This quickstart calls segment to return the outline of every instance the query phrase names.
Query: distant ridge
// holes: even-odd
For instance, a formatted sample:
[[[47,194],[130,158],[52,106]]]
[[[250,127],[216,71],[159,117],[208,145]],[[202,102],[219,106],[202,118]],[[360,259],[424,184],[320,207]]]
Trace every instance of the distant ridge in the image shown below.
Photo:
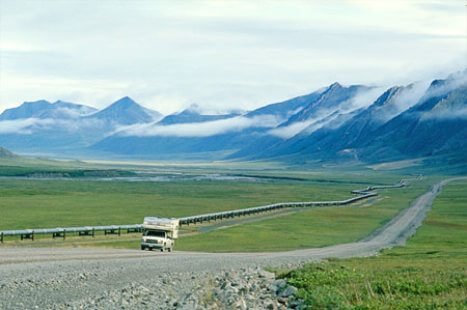
[[[9,150],[3,147],[0,147],[0,158],[13,158],[20,157]]]
[[[125,158],[184,160],[274,160],[292,163],[374,163],[419,158],[429,158],[467,164],[467,77],[467,69],[450,75],[445,78],[383,88],[363,85],[343,85],[336,82],[310,93],[287,100],[266,105],[249,112],[224,114],[204,114],[199,106],[194,105],[180,112],[165,116],[141,105],[128,96],[121,98],[100,111],[90,112],[86,106],[59,101],[52,103],[46,101],[26,102],[18,107],[4,111],[0,116],[0,146],[19,152],[59,154],[114,157]]]
[[[0,120],[11,120],[33,118],[45,119],[50,118],[71,118],[83,116],[97,111],[97,109],[85,105],[67,102],[59,100],[53,103],[43,100],[37,100],[39,101],[26,102],[15,108],[6,109],[0,116]]]

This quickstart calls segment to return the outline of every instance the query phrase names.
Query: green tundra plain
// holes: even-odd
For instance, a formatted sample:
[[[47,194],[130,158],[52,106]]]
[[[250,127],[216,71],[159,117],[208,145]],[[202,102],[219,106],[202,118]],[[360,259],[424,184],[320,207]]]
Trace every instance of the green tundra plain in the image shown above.
[[[258,206],[266,204],[289,201],[309,201],[338,200],[352,197],[351,191],[371,185],[385,185],[397,183],[403,178],[413,178],[407,188],[380,190],[380,196],[346,207],[308,208],[246,220],[241,219],[225,224],[210,223],[196,226],[184,226],[176,246],[178,250],[223,252],[246,251],[277,251],[322,246],[361,239],[385,223],[401,210],[409,206],[414,198],[425,191],[436,178],[427,176],[420,180],[411,175],[350,168],[343,172],[331,169],[303,171],[249,164],[245,165],[236,164],[217,166],[141,166],[117,165],[109,166],[86,164],[78,162],[57,163],[44,160],[18,163],[12,160],[4,162],[0,169],[0,212],[1,216],[0,230],[126,224],[140,224],[144,216],[179,217]],[[38,246],[97,246],[138,249],[140,234],[123,234],[119,237],[98,235],[94,238],[67,236],[67,240],[53,239],[49,235],[37,236],[35,241],[19,241],[17,237],[5,237],[5,245]],[[142,172],[156,177],[222,175],[235,178],[222,180],[182,178],[159,181],[136,181],[130,178]]]
[[[447,177],[439,173],[431,173],[420,177],[416,169],[379,170],[366,167],[331,167],[301,170],[266,164],[245,163],[199,165],[133,164],[113,164],[70,162],[56,162],[45,160],[7,159],[0,162],[0,230],[141,223],[144,216],[178,217],[257,206],[276,202],[336,200],[352,197],[351,190],[364,188],[371,185],[385,185],[397,183],[402,179],[408,180],[408,187],[379,190],[379,196],[344,207],[307,208],[277,212],[182,227],[176,250],[219,252],[253,252],[280,251],[324,246],[360,240],[387,222],[436,182]],[[466,309],[467,302],[467,181],[455,181],[446,186],[438,197],[422,226],[406,245],[384,251],[377,257],[340,260],[335,259],[306,265],[297,270],[273,270],[299,289],[298,295],[309,309]],[[105,236],[101,233],[93,237],[67,236],[66,240],[52,238],[48,235],[40,236],[34,241],[28,240],[20,241],[18,237],[6,237],[0,247],[11,246],[42,246],[105,247],[139,249],[140,233]],[[131,179],[142,174],[156,177],[157,181]],[[229,176],[225,179],[208,179],[205,175]]]

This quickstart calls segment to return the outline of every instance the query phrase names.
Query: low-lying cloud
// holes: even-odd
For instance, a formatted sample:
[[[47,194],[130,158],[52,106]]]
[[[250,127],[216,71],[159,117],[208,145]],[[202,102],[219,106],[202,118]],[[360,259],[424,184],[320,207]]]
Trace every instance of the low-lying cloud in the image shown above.
[[[303,131],[303,130],[311,125],[317,121],[314,119],[312,120],[303,121],[299,122],[296,122],[288,126],[281,127],[272,129],[268,131],[269,134],[283,139],[287,139],[292,137]]]
[[[114,133],[121,136],[132,136],[147,137],[152,136],[175,137],[206,137],[228,133],[241,131],[248,128],[271,128],[277,126],[280,121],[277,117],[270,115],[264,115],[251,118],[240,116],[227,119],[197,123],[191,123],[168,125],[158,125],[157,123],[145,124],[139,124],[122,127]]]
[[[343,115],[348,115],[358,110],[368,107],[380,96],[384,89],[379,87],[369,89],[360,91],[351,98],[340,103],[336,108],[330,109],[323,108],[316,111],[313,115],[313,117],[307,120],[293,123],[289,125],[272,129],[268,131],[269,134],[283,139],[288,139],[302,132],[308,134],[327,126],[330,126],[332,121],[332,127],[336,128],[340,126],[348,120],[348,117],[339,117]]]
[[[391,118],[405,111],[413,106],[418,103],[427,90],[429,86],[430,82],[428,81],[420,81],[409,85],[397,96],[394,99],[393,103],[395,108],[394,115],[390,115]]]
[[[47,111],[45,112],[48,118],[49,117],[58,117],[68,119],[77,119],[83,116],[96,112],[90,109],[83,108],[79,109],[74,108],[74,109],[62,107],[61,108],[57,108],[53,110]]]
[[[23,118],[25,119],[6,120],[0,121],[0,134],[11,134],[30,135],[45,130],[54,130],[58,132],[63,131],[71,132],[86,131],[91,131],[95,137],[96,135],[96,131],[100,131],[111,130],[104,121],[96,119],[85,119],[81,118],[69,119],[38,118],[37,118]]]
[[[464,71],[459,71],[450,75],[444,82],[437,85],[437,86],[433,87],[427,92],[426,97],[429,97],[438,96],[460,87],[467,86],[467,69],[462,70]]]
[[[445,120],[467,120],[467,107],[462,107],[464,108],[456,109],[451,109],[441,110],[435,109],[431,111],[424,113],[421,117],[421,121],[426,121],[435,119],[438,120],[442,119]]]
[[[0,121],[0,134],[24,134],[22,135],[32,134],[35,129],[43,129],[52,126],[55,122],[54,120],[50,119],[26,118],[28,119],[8,120]]]
[[[380,95],[385,91],[385,87],[372,87],[372,88],[364,90],[358,92],[351,98],[339,104],[338,109],[344,113],[349,113],[359,109],[366,108],[373,104]]]
[[[393,90],[396,92],[388,100],[385,104],[374,109],[372,116],[375,122],[384,123],[392,119],[415,105],[419,102],[426,92],[429,86],[430,81],[421,81]]]

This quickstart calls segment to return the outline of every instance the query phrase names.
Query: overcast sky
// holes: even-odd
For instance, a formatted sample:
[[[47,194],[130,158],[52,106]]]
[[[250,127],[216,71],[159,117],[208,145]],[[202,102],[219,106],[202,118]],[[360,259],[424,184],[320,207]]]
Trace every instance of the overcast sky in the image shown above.
[[[307,93],[336,81],[346,84],[357,83],[376,85],[402,84],[414,80],[444,77],[449,73],[467,67],[467,11],[464,0],[336,1],[186,1],[58,0],[40,1],[0,0],[0,111],[27,101],[42,99],[53,101],[60,99],[102,108],[126,94],[143,105],[165,113],[177,111],[193,103],[211,111],[224,111],[232,109],[248,109]]]

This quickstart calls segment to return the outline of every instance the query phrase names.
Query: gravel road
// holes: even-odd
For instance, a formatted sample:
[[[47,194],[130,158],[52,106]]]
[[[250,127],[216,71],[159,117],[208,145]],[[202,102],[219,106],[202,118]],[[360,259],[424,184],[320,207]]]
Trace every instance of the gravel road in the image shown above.
[[[434,199],[444,184],[456,179],[447,179],[433,186],[431,190],[417,198],[409,208],[403,211],[386,225],[361,241],[322,248],[273,253],[204,253],[184,252],[162,253],[133,250],[58,248],[0,248],[0,309],[182,309],[214,309],[233,308],[242,309],[261,308],[276,309],[300,307],[299,301],[295,300],[293,296],[295,289],[286,285],[283,281],[274,279],[274,275],[264,271],[264,267],[294,267],[309,261],[335,257],[339,258],[374,255],[382,249],[404,243],[421,224]]]

